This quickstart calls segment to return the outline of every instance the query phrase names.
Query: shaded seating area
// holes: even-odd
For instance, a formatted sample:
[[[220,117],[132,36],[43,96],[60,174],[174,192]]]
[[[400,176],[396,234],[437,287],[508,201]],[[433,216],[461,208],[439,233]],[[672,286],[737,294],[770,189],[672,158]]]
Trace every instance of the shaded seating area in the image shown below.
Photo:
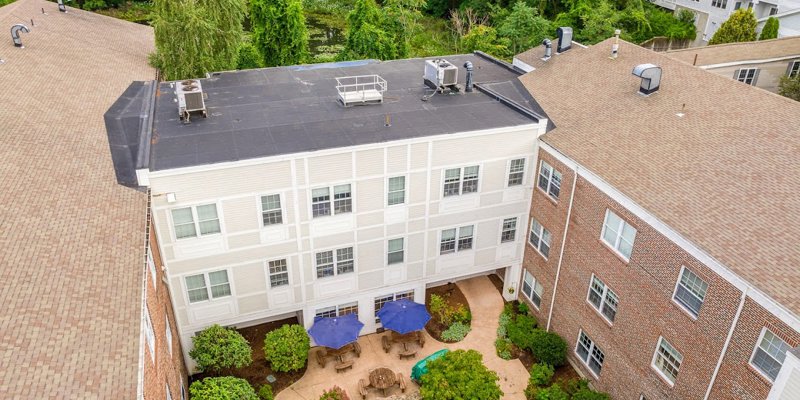
[[[354,342],[337,349],[324,347],[316,351],[316,360],[320,367],[325,367],[329,359],[333,359],[336,363],[337,371],[346,369],[353,366],[353,360],[346,360],[348,354],[353,353],[356,357],[360,357],[361,351],[361,347],[358,342]]]
[[[386,392],[395,386],[399,387],[402,393],[405,393],[407,386],[405,379],[401,373],[396,373],[391,369],[384,367],[379,367],[369,371],[368,379],[360,379],[358,385],[359,393],[362,399],[366,399],[369,393],[369,391],[373,389],[381,392],[381,396],[386,396]]]
[[[382,346],[383,350],[387,353],[389,353],[394,344],[401,344],[401,350],[399,354],[400,359],[415,357],[419,349],[424,348],[425,337],[420,331],[416,331],[405,334],[400,334],[391,330],[390,332],[381,338]]]
[[[381,345],[385,352],[389,353],[394,343],[401,343],[401,350],[399,354],[399,359],[411,358],[415,357],[418,351],[417,344],[421,349],[424,345],[424,335],[420,332],[431,317],[426,308],[423,304],[416,303],[407,299],[402,299],[395,301],[386,303],[377,313],[384,328],[390,330],[389,334],[385,335],[381,338]]]
[[[360,357],[361,352],[361,348],[357,341],[359,333],[364,325],[360,322],[355,314],[350,314],[339,317],[316,317],[313,326],[307,331],[317,344],[323,347],[316,352],[316,359],[321,368],[325,367],[329,358],[333,358],[336,362],[334,367],[337,373],[345,371],[352,368],[354,364],[354,359],[347,360],[346,356],[351,353],[355,353],[356,357]]]

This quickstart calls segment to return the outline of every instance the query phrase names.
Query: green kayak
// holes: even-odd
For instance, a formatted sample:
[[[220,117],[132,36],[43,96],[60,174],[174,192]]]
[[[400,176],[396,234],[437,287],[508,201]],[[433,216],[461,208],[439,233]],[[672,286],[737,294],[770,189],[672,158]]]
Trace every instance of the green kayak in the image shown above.
[[[441,357],[449,351],[448,349],[442,349],[426,357],[418,362],[412,367],[411,374],[411,379],[419,383],[420,377],[428,372],[427,365],[428,361],[432,361]]]

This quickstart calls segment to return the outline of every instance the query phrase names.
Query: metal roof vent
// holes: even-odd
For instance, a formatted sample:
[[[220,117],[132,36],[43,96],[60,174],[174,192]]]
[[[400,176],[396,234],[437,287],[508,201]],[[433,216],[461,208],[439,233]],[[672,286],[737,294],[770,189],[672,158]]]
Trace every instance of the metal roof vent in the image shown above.
[[[634,67],[632,74],[641,78],[641,83],[639,93],[645,95],[649,95],[659,90],[662,71],[661,68],[653,64],[641,64]]]
[[[444,90],[446,88],[454,89],[457,83],[458,75],[458,67],[443,59],[425,60],[424,77],[424,83],[432,89],[440,91]]]
[[[558,39],[557,46],[557,53],[561,53],[566,51],[570,49],[572,44],[573,31],[571,27],[559,27],[557,30],[557,35]]]
[[[355,104],[362,104],[360,105],[382,103],[383,99],[383,94],[388,88],[386,80],[377,75],[362,75],[358,76],[336,77],[336,87],[338,94],[338,99],[346,108]]]
[[[550,40],[545,38],[542,42],[543,47],[544,46],[545,50],[544,55],[541,59],[541,60],[546,62],[547,61],[551,58],[552,52],[552,44]]]
[[[179,113],[180,119],[185,122],[189,122],[191,112],[201,112],[203,117],[207,117],[207,111],[204,102],[204,97],[201,84],[199,80],[185,80],[176,83],[176,93],[178,101]]]
[[[20,36],[20,32],[30,33],[29,29],[23,24],[16,24],[11,27],[11,34],[13,43],[15,47],[23,48]]]

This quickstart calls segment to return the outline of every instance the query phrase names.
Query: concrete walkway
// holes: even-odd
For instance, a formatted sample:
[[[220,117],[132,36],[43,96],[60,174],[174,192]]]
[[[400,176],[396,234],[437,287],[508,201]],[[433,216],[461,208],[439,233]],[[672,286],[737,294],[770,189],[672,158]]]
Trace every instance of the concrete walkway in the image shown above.
[[[337,374],[334,369],[333,362],[329,362],[324,369],[318,366],[313,355],[318,349],[312,349],[308,369],[302,378],[276,396],[276,400],[317,400],[323,391],[337,385],[346,390],[351,399],[356,400],[360,398],[358,391],[358,380],[368,376],[368,371],[376,367],[385,366],[403,374],[409,384],[408,393],[418,392],[419,387],[409,380],[410,368],[422,358],[440,349],[447,348],[451,350],[464,349],[473,349],[483,354],[484,365],[498,374],[500,387],[504,393],[503,399],[525,399],[523,392],[527,384],[529,374],[519,360],[504,360],[496,356],[494,345],[498,323],[498,317],[503,308],[503,299],[486,275],[461,281],[457,284],[466,297],[472,313],[472,330],[463,341],[451,344],[440,343],[427,335],[425,347],[418,354],[416,358],[408,360],[399,360],[397,346],[388,354],[384,353],[380,341],[383,334],[371,334],[360,337],[358,341],[362,348],[361,356],[355,359],[354,367],[349,371]],[[367,400],[382,398],[378,391],[371,390]],[[399,394],[400,390],[395,387],[387,396]]]

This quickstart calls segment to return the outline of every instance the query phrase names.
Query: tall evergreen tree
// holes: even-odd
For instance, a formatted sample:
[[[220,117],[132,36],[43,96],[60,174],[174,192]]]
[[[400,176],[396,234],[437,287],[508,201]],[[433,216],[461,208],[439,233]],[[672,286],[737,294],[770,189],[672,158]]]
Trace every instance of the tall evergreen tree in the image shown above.
[[[757,21],[752,11],[748,9],[739,9],[732,14],[720,27],[715,33],[709,42],[709,45],[739,42],[756,41],[756,33]]]
[[[254,45],[258,48],[263,55],[265,66],[279,66],[299,64],[305,61],[308,56],[308,33],[305,23],[305,19],[303,11],[302,0],[250,0],[251,18]]]
[[[233,69],[236,63],[239,48],[243,35],[242,23],[246,14],[245,0],[155,0],[152,20],[155,36],[156,51],[151,57],[151,63],[161,70],[162,77],[167,80],[173,80],[202,77],[209,72]]]
[[[348,15],[347,20],[348,24],[347,33],[347,38],[344,50],[339,54],[338,59],[345,60],[372,58],[383,60],[399,58],[398,45],[394,33],[384,29],[387,25],[394,30],[396,26],[385,23],[386,19],[382,11],[373,0],[356,0],[353,10]]]
[[[759,37],[759,41],[760,40],[774,39],[778,37],[779,27],[779,20],[773,17],[769,17],[764,26]]]

